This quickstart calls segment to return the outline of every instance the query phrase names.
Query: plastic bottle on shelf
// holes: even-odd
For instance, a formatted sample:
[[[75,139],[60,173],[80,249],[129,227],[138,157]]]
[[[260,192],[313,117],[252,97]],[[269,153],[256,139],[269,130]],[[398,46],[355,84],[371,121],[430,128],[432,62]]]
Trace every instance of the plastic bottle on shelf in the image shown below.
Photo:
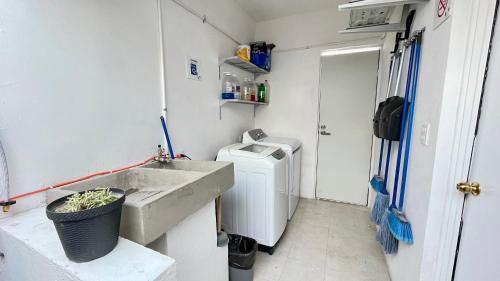
[[[269,80],[265,80],[264,84],[265,88],[265,103],[269,103],[270,99],[271,90],[270,85],[268,81]]]
[[[257,83],[254,81],[250,81],[250,89],[251,97],[251,101],[256,101],[258,89]]]
[[[235,98],[234,89],[234,83],[232,77],[232,75],[228,72],[224,72],[223,74],[221,88],[221,98],[224,99],[233,99]]]
[[[266,89],[264,84],[262,83],[261,82],[258,86],[258,90],[257,101],[260,102],[264,103],[266,100]]]
[[[239,79],[238,79],[236,74],[232,74],[232,79],[234,86],[234,99],[241,99],[241,85]]]
[[[244,81],[241,88],[241,98],[242,100],[251,101],[251,95],[252,89],[251,91],[252,86],[251,82],[248,78],[244,78]]]

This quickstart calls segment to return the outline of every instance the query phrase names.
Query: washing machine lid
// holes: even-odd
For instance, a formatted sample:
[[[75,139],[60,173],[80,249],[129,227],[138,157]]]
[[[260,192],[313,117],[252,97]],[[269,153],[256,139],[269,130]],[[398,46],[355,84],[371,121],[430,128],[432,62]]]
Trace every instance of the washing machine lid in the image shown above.
[[[277,158],[276,156],[280,156],[280,153],[285,153],[278,147],[268,146],[260,144],[250,143],[245,144],[240,144],[232,146],[229,150],[230,155],[259,159],[264,158],[271,156],[275,156],[278,160],[282,158]]]
[[[301,143],[299,140],[291,138],[275,137],[265,137],[258,141],[258,142],[266,145],[270,145],[279,146],[285,149],[290,149],[291,151],[295,151],[301,147]]]
[[[278,146],[286,150],[295,151],[301,147],[301,143],[298,139],[279,137],[271,137],[266,134],[262,129],[258,128],[259,129],[254,129],[247,131],[243,134],[243,143],[261,143],[264,145],[274,146]]]

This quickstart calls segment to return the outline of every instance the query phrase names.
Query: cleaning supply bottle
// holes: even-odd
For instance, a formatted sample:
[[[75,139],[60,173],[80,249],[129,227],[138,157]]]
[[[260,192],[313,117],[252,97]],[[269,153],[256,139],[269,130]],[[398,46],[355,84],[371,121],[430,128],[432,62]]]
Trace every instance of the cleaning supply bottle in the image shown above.
[[[251,101],[251,88],[252,86],[250,81],[248,78],[244,78],[244,81],[241,88],[241,98],[242,100]]]
[[[238,79],[236,74],[232,74],[232,79],[234,86],[234,99],[241,99],[241,85],[239,79]]]
[[[264,103],[266,100],[266,89],[264,84],[262,83],[260,83],[258,87],[258,90],[257,101],[260,102]]]
[[[264,84],[265,88],[265,102],[268,103],[269,103],[270,99],[270,95],[271,91],[270,85],[268,81],[269,80],[265,80]]]
[[[250,81],[250,89],[251,97],[251,101],[256,101],[257,93],[258,89],[257,84],[255,81]]]
[[[234,91],[234,85],[232,77],[230,73],[228,72],[224,72],[223,75],[222,80],[221,98],[224,99],[233,99],[235,98]]]

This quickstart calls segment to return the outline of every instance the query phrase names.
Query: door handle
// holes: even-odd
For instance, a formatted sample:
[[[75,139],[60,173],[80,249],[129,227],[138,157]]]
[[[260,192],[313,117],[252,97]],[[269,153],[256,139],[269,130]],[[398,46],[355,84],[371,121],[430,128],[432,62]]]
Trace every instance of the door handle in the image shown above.
[[[479,183],[475,182],[469,183],[465,182],[461,182],[456,185],[457,190],[465,194],[471,194],[475,196],[476,196],[480,195],[481,191],[481,188]]]
[[[320,134],[326,136],[332,135],[331,134],[331,133],[324,131],[320,131]]]

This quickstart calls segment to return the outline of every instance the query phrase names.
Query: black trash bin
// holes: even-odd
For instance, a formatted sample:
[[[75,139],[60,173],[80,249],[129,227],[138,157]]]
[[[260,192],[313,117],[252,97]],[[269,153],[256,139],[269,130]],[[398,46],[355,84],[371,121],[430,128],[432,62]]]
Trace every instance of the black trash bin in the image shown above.
[[[239,235],[233,235],[229,234],[229,243],[228,247],[229,255],[229,281],[252,281],[253,279],[254,271],[253,267],[255,262],[258,245],[254,239],[246,237]]]

